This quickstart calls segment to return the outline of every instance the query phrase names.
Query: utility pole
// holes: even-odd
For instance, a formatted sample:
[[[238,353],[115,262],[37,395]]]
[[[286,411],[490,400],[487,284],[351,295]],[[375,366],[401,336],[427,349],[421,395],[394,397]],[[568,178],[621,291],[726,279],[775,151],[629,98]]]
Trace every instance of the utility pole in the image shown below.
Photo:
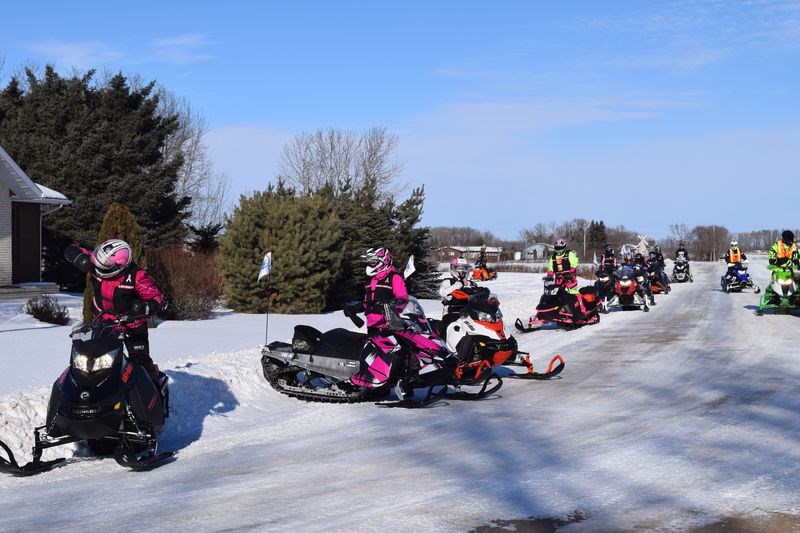
[[[587,235],[587,231],[586,226],[584,226],[583,231],[583,253],[582,260],[586,261],[586,253],[587,241],[586,239]]]

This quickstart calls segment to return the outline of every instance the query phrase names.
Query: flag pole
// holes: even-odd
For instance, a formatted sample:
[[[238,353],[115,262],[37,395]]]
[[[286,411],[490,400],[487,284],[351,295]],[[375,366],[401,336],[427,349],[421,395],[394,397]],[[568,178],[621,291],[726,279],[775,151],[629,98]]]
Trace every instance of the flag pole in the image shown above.
[[[270,305],[270,278],[272,263],[272,252],[267,252],[265,255],[260,267],[257,281],[260,281],[263,277],[267,277],[266,290],[266,306],[265,329],[265,347],[267,346],[268,340],[269,315]]]
[[[265,323],[266,321],[265,332],[265,346],[269,345],[268,344],[268,336],[269,320],[270,298],[270,276],[268,273],[267,277],[266,292],[267,296],[266,297],[266,318]]]

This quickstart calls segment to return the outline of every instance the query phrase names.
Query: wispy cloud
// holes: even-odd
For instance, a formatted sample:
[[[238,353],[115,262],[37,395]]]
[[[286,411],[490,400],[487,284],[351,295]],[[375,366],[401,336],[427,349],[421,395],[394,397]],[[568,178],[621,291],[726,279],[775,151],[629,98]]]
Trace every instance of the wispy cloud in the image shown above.
[[[93,68],[113,62],[119,62],[125,59],[125,54],[117,48],[108,44],[100,42],[71,42],[51,40],[43,42],[28,43],[27,47],[43,57],[45,62],[51,62],[57,65],[69,66],[84,70]]]
[[[151,45],[152,53],[152,59],[171,63],[182,64],[201,62],[215,57],[209,50],[214,44],[205,34],[183,34],[154,40]]]

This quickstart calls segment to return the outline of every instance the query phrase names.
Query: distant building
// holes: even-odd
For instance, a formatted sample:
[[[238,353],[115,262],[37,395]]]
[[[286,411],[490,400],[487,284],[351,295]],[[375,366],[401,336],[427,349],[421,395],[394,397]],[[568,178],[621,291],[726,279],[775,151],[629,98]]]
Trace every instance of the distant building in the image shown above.
[[[482,246],[449,246],[440,248],[435,251],[436,260],[441,263],[447,263],[456,258],[462,257],[473,263],[477,260],[481,252]],[[494,247],[486,246],[485,253],[487,263],[495,263],[500,261],[500,256],[503,251],[503,247]]]
[[[529,245],[523,250],[522,259],[524,261],[532,262],[541,261],[545,261],[552,252],[552,244],[548,243],[534,243]]]

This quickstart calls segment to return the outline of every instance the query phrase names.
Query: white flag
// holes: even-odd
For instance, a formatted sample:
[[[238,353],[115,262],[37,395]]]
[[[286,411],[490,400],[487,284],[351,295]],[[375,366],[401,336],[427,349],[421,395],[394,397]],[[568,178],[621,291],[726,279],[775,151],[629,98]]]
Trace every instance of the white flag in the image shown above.
[[[265,255],[260,267],[259,273],[257,282],[259,281],[265,276],[269,275],[271,270],[272,252],[265,253]]]
[[[414,257],[415,256],[411,255],[408,260],[405,266],[404,270],[404,274],[403,274],[406,279],[415,272],[416,269],[414,263]]]
[[[598,262],[596,254],[596,252],[593,252],[593,264],[596,266],[598,266]]]

